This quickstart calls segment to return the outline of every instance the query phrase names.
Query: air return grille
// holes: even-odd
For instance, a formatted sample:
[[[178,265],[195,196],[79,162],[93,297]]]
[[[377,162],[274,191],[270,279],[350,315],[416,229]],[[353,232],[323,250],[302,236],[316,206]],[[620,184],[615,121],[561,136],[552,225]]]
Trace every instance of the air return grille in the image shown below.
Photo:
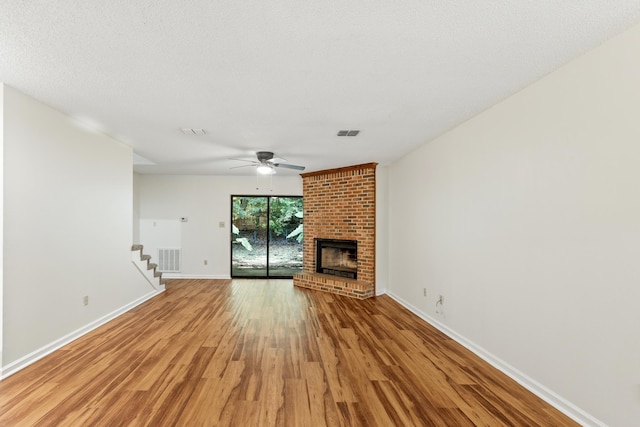
[[[158,251],[158,266],[157,270],[161,272],[181,272],[181,248],[159,248]]]

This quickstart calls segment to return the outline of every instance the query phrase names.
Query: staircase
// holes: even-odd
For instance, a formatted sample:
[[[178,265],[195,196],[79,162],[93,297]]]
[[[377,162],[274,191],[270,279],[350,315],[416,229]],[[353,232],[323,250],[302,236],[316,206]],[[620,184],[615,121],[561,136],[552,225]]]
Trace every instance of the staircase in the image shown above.
[[[143,245],[139,244],[135,244],[131,246],[132,254],[132,262],[145,277],[152,287],[158,290],[165,290],[166,279],[162,279],[162,273],[156,270],[158,266],[154,263],[151,262],[151,256],[143,253]]]

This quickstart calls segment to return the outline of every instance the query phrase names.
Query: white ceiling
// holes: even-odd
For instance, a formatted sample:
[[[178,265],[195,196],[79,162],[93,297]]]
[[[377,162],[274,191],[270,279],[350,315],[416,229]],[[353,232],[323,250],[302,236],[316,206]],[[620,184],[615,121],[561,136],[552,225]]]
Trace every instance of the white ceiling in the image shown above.
[[[254,1],[210,0],[171,1],[167,0],[0,0],[0,80],[125,142],[140,156],[156,164],[135,166],[140,173],[220,174],[254,174],[253,168],[228,169],[241,163],[227,157],[251,158],[257,150],[268,150],[294,164],[307,165],[307,172],[374,161],[386,165],[496,103],[640,20],[640,0],[486,0],[482,1],[378,0],[321,1],[291,0]],[[181,127],[206,129],[206,136],[184,136]],[[358,137],[336,137],[341,129],[361,129]],[[300,173],[279,169],[278,174]]]

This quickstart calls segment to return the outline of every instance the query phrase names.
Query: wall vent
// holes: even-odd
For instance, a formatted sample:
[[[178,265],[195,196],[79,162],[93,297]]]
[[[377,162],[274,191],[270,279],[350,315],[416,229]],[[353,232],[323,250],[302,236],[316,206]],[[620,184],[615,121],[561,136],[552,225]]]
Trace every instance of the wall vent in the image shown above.
[[[159,248],[158,253],[157,262],[158,266],[157,270],[161,272],[181,272],[181,248]]]

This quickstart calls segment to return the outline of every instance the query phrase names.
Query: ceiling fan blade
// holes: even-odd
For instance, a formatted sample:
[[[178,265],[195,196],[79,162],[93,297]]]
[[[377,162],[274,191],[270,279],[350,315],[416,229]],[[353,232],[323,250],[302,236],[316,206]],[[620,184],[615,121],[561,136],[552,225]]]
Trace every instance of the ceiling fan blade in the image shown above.
[[[234,169],[246,167],[253,167],[256,165],[252,164],[246,164],[248,165],[243,165],[231,167],[228,169]]]
[[[228,160],[232,160],[239,161],[247,162],[255,164],[258,164],[261,163],[255,160],[244,159],[238,158],[228,158]]]
[[[276,164],[284,163],[288,163],[288,161],[286,159],[277,157],[276,158],[270,159],[269,162]]]
[[[301,170],[299,171],[305,170],[305,166],[301,166],[295,165],[286,164],[274,163],[274,166],[288,169]]]

